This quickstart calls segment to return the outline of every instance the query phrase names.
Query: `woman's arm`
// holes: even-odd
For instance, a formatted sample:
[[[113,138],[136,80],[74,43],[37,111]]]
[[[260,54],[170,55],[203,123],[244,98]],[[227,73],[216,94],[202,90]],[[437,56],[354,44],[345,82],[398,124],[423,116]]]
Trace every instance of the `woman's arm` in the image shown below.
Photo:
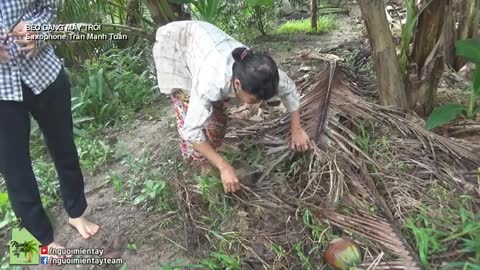
[[[220,171],[223,185],[225,192],[237,192],[240,188],[240,184],[233,167],[219,154],[215,150],[207,141],[202,143],[193,143],[194,149],[201,153],[204,156]]]
[[[310,140],[308,135],[304,129],[302,128],[300,119],[300,115],[299,111],[296,111],[291,113],[291,129],[292,137],[291,146],[293,150],[298,151],[307,151],[310,147]]]
[[[295,83],[288,76],[285,72],[279,70],[279,91],[278,95],[287,109],[287,111],[291,113],[291,129],[292,137],[291,146],[293,150],[298,151],[305,151],[309,149],[310,140],[307,133],[306,133],[301,124],[299,109],[300,105],[300,96],[297,90]]]
[[[188,111],[184,120],[184,125],[180,133],[183,139],[191,142],[195,150],[199,152],[210,161],[210,163],[220,171],[225,192],[236,192],[240,187],[239,181],[232,166],[219,154],[215,150],[207,141],[203,130],[212,112],[212,105],[209,99],[202,96],[193,94],[190,98]]]

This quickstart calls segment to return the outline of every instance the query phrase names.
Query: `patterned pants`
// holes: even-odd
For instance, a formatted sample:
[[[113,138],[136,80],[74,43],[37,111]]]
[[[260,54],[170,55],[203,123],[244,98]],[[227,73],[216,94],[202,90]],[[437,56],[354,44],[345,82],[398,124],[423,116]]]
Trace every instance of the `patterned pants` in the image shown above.
[[[226,101],[213,102],[213,111],[208,121],[208,125],[204,132],[208,142],[209,142],[215,150],[222,145],[226,131],[228,117],[226,109]],[[178,90],[171,95],[171,96],[177,119],[177,129],[179,130],[183,127],[189,104],[189,98],[182,90]],[[193,160],[201,164],[203,163],[207,163],[208,161],[202,154],[196,151],[191,143],[180,138],[180,144],[182,155],[185,159]]]

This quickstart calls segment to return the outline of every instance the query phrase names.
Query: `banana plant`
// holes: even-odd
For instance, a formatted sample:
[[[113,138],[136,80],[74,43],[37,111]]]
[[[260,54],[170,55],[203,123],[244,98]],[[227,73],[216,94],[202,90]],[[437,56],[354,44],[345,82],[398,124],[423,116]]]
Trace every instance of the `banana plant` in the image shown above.
[[[416,1],[412,0],[405,0],[406,12],[406,23],[402,26],[401,43],[401,48],[400,57],[401,69],[404,74],[406,72],[409,64],[408,55],[409,57],[409,50],[411,42],[413,38],[413,33],[419,17],[424,10],[431,4],[432,0],[428,1],[419,12],[416,5]]]

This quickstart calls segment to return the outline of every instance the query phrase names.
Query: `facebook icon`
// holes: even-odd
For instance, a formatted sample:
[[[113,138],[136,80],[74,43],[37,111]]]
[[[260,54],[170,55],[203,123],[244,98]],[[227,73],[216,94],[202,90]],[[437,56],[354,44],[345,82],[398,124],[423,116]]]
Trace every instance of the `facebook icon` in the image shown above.
[[[41,264],[48,264],[48,256],[41,256],[40,260],[41,262]]]

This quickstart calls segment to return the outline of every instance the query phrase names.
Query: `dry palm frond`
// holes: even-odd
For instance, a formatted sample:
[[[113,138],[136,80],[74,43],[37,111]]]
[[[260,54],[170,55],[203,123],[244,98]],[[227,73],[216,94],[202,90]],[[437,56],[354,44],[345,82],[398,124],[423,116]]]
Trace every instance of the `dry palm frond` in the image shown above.
[[[361,270],[370,270],[368,269],[377,270],[405,270],[422,269],[417,267],[412,268],[409,266],[405,265],[405,264],[403,260],[396,260],[398,261],[393,261],[376,263],[372,262],[373,263],[363,263],[356,267],[356,269]]]
[[[358,126],[358,121],[365,120],[374,122],[398,131],[400,140],[413,142],[418,149],[414,149],[416,155],[421,154],[429,158],[435,159],[434,163],[447,162],[463,171],[468,171],[479,166],[480,162],[480,155],[474,151],[477,147],[470,144],[460,143],[433,133],[414,123],[403,114],[393,109],[367,102],[353,94],[354,86],[346,80],[343,71],[338,70],[330,81],[331,68],[326,67],[317,76],[298,85],[299,91],[303,94],[300,109],[304,128],[321,149],[327,146],[327,150],[337,152],[339,148],[351,159],[363,158],[367,163],[377,165],[370,157],[356,146],[353,142],[357,136],[354,131]],[[286,146],[290,138],[289,125],[289,115],[278,118],[264,123],[251,125],[231,132],[230,136],[238,137],[247,136],[254,136],[258,139],[258,143],[272,148],[288,150]],[[325,131],[326,141],[320,143],[317,137],[319,128],[328,127]],[[272,151],[279,155],[284,154],[279,151]],[[329,116],[324,109],[328,107]],[[397,146],[401,146],[403,142],[398,142]],[[409,146],[403,149],[408,150]]]
[[[336,70],[336,61],[330,61],[330,69],[328,82],[328,86],[324,94],[324,97],[320,98],[321,102],[318,104],[320,105],[317,111],[320,116],[320,120],[318,121],[317,125],[313,139],[316,142],[320,142],[323,137],[323,133],[326,121],[328,114],[328,109],[331,96],[332,92],[332,85]],[[322,87],[322,85],[318,83],[317,87]],[[324,145],[324,143],[318,143],[318,145]],[[324,91],[316,91],[321,93]]]
[[[304,180],[296,182],[294,189],[297,193],[298,204],[317,200],[324,194],[330,207],[342,200],[355,208],[366,210],[372,204],[377,205],[389,222],[366,216],[344,216],[334,212],[329,212],[323,216],[339,227],[363,236],[378,243],[388,250],[390,254],[400,257],[402,261],[378,263],[375,269],[419,269],[415,262],[418,261],[412,248],[403,239],[397,227],[397,220],[421,203],[423,191],[427,190],[430,183],[436,181],[452,190],[473,194],[478,191],[476,180],[468,175],[480,166],[480,156],[474,145],[460,142],[432,133],[416,123],[408,116],[393,109],[365,101],[354,93],[361,93],[360,86],[348,80],[353,77],[342,69],[338,69],[334,60],[315,76],[304,77],[296,83],[302,96],[300,107],[303,127],[314,143],[307,174]],[[293,154],[287,146],[290,139],[289,114],[260,124],[256,123],[236,129],[230,133],[230,137],[239,138],[247,136],[254,137],[257,144],[263,146],[272,159],[266,171],[267,174],[284,161],[292,158]],[[379,158],[359,146],[356,142],[362,121],[370,122],[381,129],[382,133],[387,134],[388,152],[385,158]],[[293,198],[278,199],[287,205]],[[400,166],[408,167],[404,171]]]
[[[401,258],[397,261],[402,263],[399,265],[404,268],[399,269],[410,269],[412,270],[421,269],[418,259],[414,250],[403,237],[401,233],[392,222],[378,216],[374,216],[361,210],[356,210],[354,214],[343,215],[333,210],[324,204],[316,205],[309,203],[304,200],[285,195],[283,200],[277,197],[271,199],[284,203],[285,206],[290,207],[300,206],[308,208],[320,220],[324,220],[337,227],[373,241],[383,247],[392,255]],[[382,268],[386,270],[391,268]]]

